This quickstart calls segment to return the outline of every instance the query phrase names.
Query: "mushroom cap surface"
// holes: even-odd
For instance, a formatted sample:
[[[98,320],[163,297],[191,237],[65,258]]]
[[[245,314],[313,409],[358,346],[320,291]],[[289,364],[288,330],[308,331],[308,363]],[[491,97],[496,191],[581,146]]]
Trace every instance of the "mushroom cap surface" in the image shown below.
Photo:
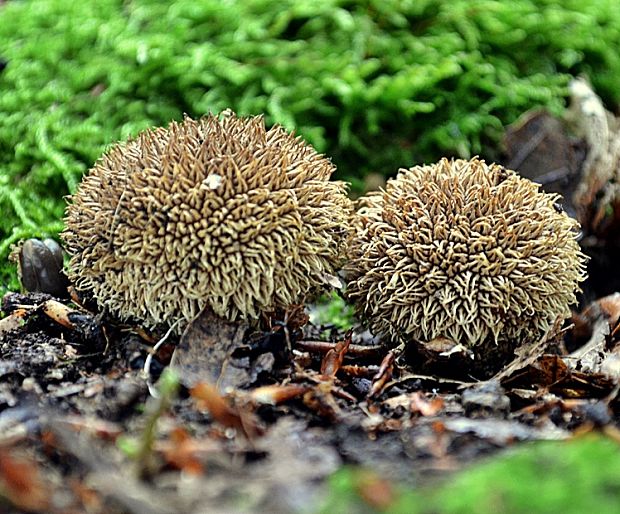
[[[541,192],[538,185],[503,167],[475,158],[469,161],[443,159],[435,164],[403,169],[387,183],[385,190],[371,193],[361,199],[356,231],[350,246],[350,260],[347,266],[347,295],[356,305],[358,314],[366,319],[372,331],[395,342],[428,342],[438,338],[446,338],[471,350],[477,358],[490,351],[508,358],[521,343],[538,341],[559,317],[568,317],[580,281],[585,279],[585,258],[577,242],[578,223],[560,210],[558,195]]]
[[[336,167],[310,146],[278,125],[266,130],[262,117],[238,117],[228,111],[219,116],[210,115],[143,132],[134,139],[111,146],[83,179],[67,208],[63,237],[70,260],[70,278],[77,290],[93,295],[100,307],[122,320],[135,319],[150,327],[171,325],[178,320],[191,321],[205,306],[228,320],[257,318],[261,313],[303,301],[306,295],[327,287],[330,277],[342,264],[348,236],[348,224],[352,209],[344,183],[328,180]]]

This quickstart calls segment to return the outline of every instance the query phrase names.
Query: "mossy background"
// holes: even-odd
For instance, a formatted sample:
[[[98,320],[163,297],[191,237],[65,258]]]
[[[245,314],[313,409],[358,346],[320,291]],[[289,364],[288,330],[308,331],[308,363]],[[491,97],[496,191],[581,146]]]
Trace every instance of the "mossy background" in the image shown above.
[[[81,176],[108,145],[151,126],[230,107],[242,114],[264,113],[268,124],[278,122],[300,134],[336,162],[340,174],[359,190],[366,172],[394,173],[398,167],[454,155],[496,158],[502,128],[533,106],[545,106],[558,113],[563,110],[569,76],[584,73],[590,77],[597,91],[613,109],[620,101],[620,11],[615,0],[449,0],[228,0],[180,0],[173,2],[150,0],[42,0],[26,1],[10,0],[0,5],[0,148],[0,287],[17,287],[14,271],[5,264],[10,245],[27,236],[55,236],[61,227],[65,195],[75,190]]]

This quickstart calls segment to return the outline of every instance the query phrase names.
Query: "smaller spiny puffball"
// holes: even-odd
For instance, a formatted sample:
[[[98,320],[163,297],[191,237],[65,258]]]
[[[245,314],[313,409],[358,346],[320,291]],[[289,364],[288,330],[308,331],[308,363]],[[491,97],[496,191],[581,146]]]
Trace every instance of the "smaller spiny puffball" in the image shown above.
[[[228,111],[219,116],[209,115],[197,121],[186,117],[183,122],[143,132],[134,139],[112,146],[85,176],[67,209],[63,237],[70,260],[70,278],[77,290],[92,296],[101,308],[122,320],[134,319],[150,327],[167,327],[181,319],[177,333],[205,307],[227,320],[256,318],[262,313],[305,301],[305,296],[326,288],[343,262],[352,207],[344,183],[329,180],[335,166],[310,146],[278,125],[266,130],[262,117],[239,117]]]
[[[367,320],[371,331],[394,342],[425,343],[441,338],[466,347],[478,360],[490,358],[502,362],[510,359],[518,345],[539,340],[558,318],[570,316],[569,305],[575,303],[579,282],[585,279],[585,257],[577,243],[578,223],[560,210],[558,195],[541,192],[538,185],[503,167],[475,158],[469,161],[442,159],[439,163],[400,170],[396,178],[389,180],[384,190],[370,193],[361,199],[356,231],[350,246],[350,261],[347,266],[347,295],[356,305],[358,314]]]

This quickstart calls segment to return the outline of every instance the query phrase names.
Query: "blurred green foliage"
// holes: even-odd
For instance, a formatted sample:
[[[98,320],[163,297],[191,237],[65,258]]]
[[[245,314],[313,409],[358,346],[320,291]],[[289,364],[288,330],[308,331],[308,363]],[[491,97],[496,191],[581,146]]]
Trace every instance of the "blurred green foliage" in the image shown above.
[[[346,303],[344,299],[335,292],[330,294],[326,294],[321,297],[312,305],[308,307],[310,322],[316,326],[332,326],[340,330],[345,331],[353,327],[355,321],[354,308]]]
[[[463,514],[486,513],[521,514],[582,514],[590,511],[599,514],[616,514],[620,509],[620,447],[616,441],[599,436],[588,436],[564,442],[542,442],[524,445],[502,457],[469,468],[445,480],[438,486],[421,488],[417,491],[403,490],[387,508],[380,510],[388,514]],[[368,484],[368,472],[345,467],[332,477],[329,498],[321,513],[343,513],[370,514],[378,512],[362,499],[359,493],[361,487]]]
[[[242,114],[265,113],[267,123],[278,122],[296,131],[337,163],[340,175],[359,189],[365,171],[392,173],[399,167],[448,155],[495,157],[502,127],[533,106],[546,106],[555,112],[561,112],[570,74],[587,73],[598,91],[613,106],[620,100],[620,11],[615,0],[225,0],[124,0],[37,0],[0,3],[0,57],[6,65],[0,76],[0,261],[4,263],[10,245],[23,237],[54,235],[60,230],[64,195],[74,191],[80,177],[108,145],[150,126],[161,125],[187,114],[196,116],[230,107]],[[0,285],[6,285],[12,274],[0,266]]]

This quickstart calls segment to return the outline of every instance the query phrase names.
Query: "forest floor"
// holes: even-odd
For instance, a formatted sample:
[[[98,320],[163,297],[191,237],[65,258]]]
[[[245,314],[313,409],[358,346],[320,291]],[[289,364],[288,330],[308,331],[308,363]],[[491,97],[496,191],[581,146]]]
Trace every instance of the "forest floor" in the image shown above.
[[[138,331],[112,326],[96,316],[40,294],[7,294],[4,299],[4,326],[19,319],[19,326],[5,331],[0,342],[0,497],[12,512],[93,513],[266,512],[305,512],[318,510],[326,496],[326,479],[347,463],[371,470],[360,489],[369,505],[380,509],[393,496],[390,483],[417,488],[479,459],[526,441],[571,439],[576,433],[601,432],[620,443],[618,426],[620,358],[613,334],[620,312],[620,297],[612,296],[597,302],[586,315],[588,338],[570,354],[557,334],[525,349],[498,374],[485,380],[441,378],[415,370],[401,357],[375,343],[366,332],[350,333],[308,325],[301,310],[271,321],[269,330],[255,330],[217,319],[206,313],[194,321],[177,341],[170,339],[153,352],[153,342]]]

